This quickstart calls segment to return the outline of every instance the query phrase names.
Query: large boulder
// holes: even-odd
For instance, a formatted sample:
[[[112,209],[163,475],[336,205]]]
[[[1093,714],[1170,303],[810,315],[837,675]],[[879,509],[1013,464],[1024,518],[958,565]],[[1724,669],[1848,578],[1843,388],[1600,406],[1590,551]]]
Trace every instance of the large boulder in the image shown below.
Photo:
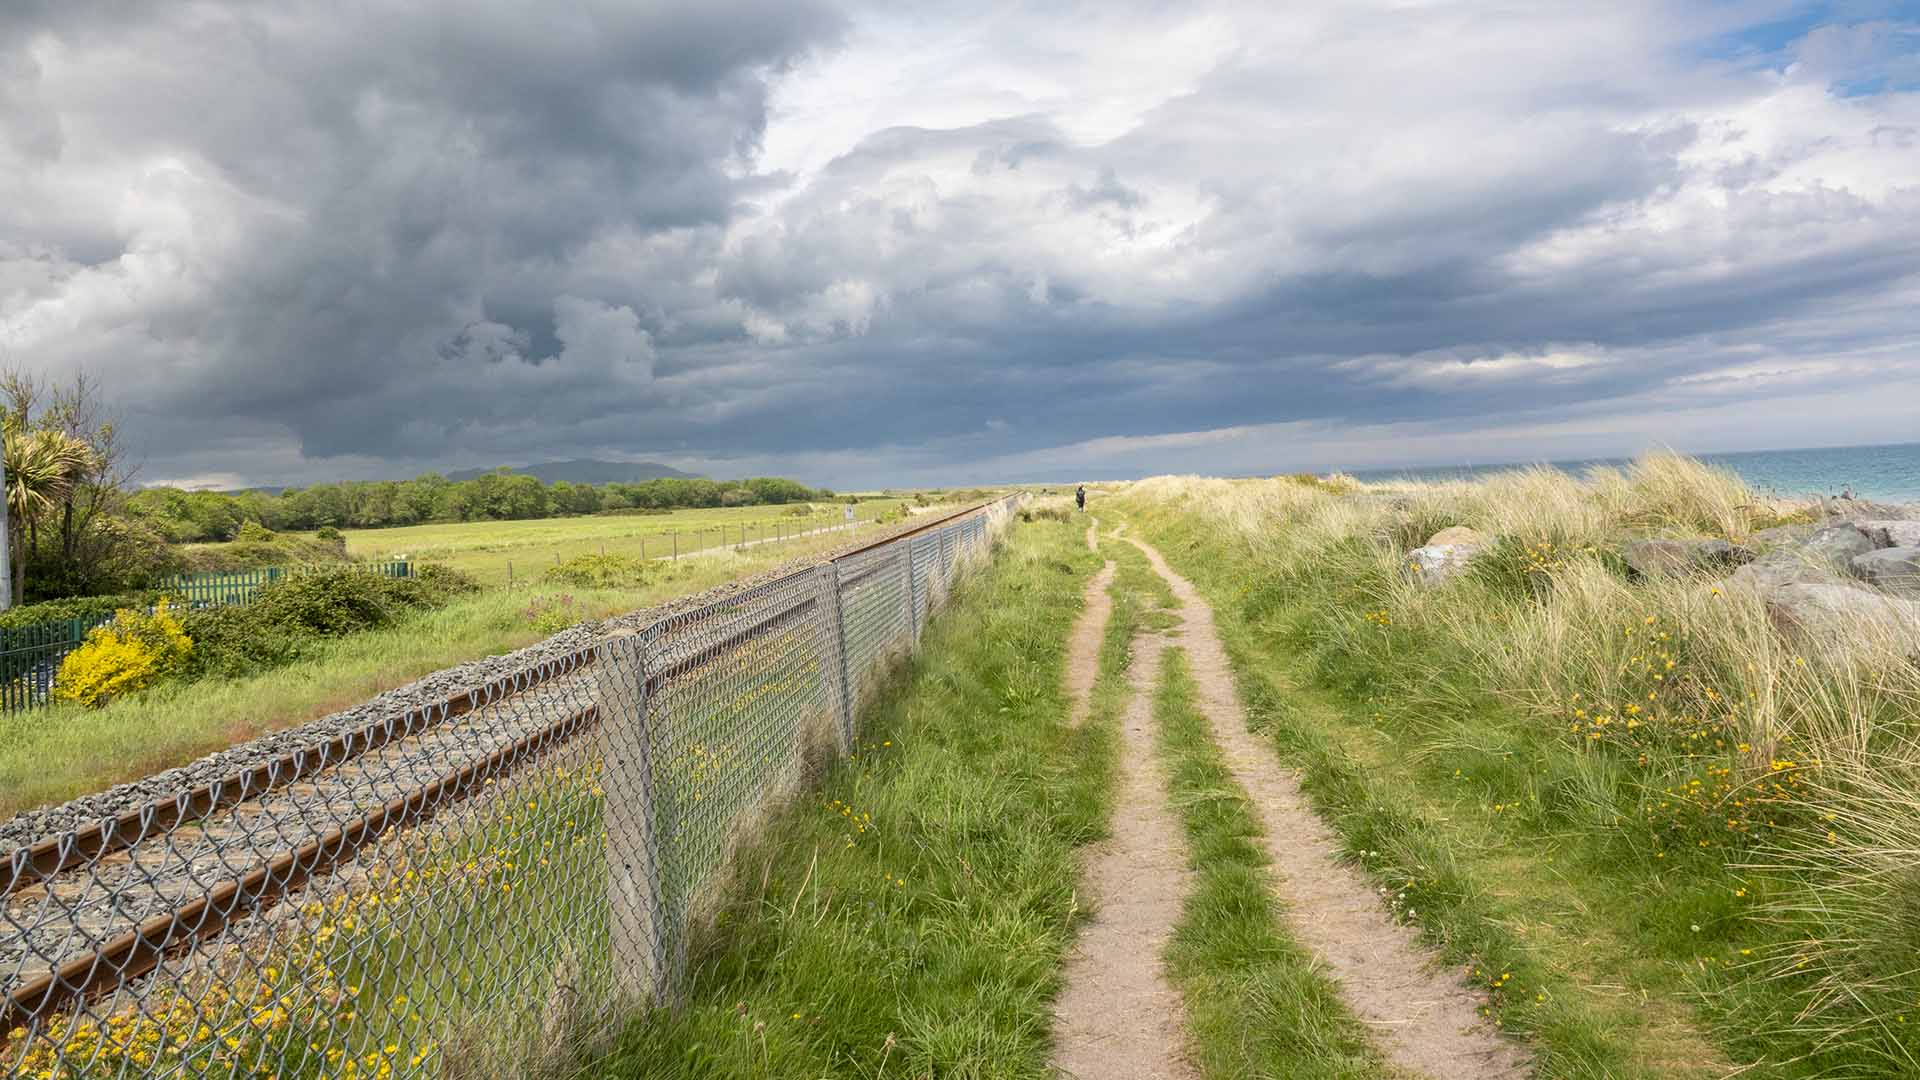
[[[1843,567],[1849,564],[1854,557],[1875,549],[1875,544],[1862,530],[1850,524],[1841,524],[1820,529],[1799,546],[1802,551],[1815,560]]]
[[[1766,547],[1800,544],[1817,532],[1819,527],[1809,524],[1793,524],[1766,528],[1754,532],[1748,540]]]
[[[1469,527],[1456,525],[1441,530],[1428,539],[1425,546],[1431,547],[1440,546],[1466,545],[1480,547],[1485,547],[1488,541],[1481,533]]]
[[[1622,548],[1623,559],[1636,574],[1644,578],[1678,577],[1691,572],[1694,567],[1692,548],[1687,542],[1668,539],[1631,541]]]
[[[1742,565],[1753,560],[1753,552],[1746,548],[1721,540],[1707,538],[1684,539],[1661,539],[1633,541],[1623,547],[1622,556],[1630,568],[1639,576],[1645,578],[1680,577],[1696,571]]]
[[[1408,554],[1408,568],[1421,583],[1430,585],[1439,584],[1463,572],[1471,560],[1485,549],[1485,544],[1449,543],[1445,544],[1430,544],[1414,550]]]
[[[1882,519],[1858,522],[1857,527],[1879,548],[1920,547],[1920,521]]]
[[[1885,504],[1862,499],[1830,498],[1821,500],[1820,508],[1828,521],[1857,523],[1890,520],[1914,520],[1920,517],[1920,507],[1913,504]]]
[[[1797,548],[1780,548],[1763,555],[1736,570],[1726,581],[1730,587],[1749,589],[1764,595],[1784,586],[1800,584],[1837,584],[1843,580],[1831,562],[1813,558]]]
[[[1906,546],[1875,550],[1854,557],[1851,564],[1855,575],[1874,585],[1893,590],[1920,592],[1920,546]]]
[[[1909,651],[1920,646],[1920,601],[1894,597],[1853,585],[1823,584],[1790,584],[1775,590],[1764,599],[1769,615],[1782,632],[1802,642],[1846,645],[1876,638],[1890,638]]]

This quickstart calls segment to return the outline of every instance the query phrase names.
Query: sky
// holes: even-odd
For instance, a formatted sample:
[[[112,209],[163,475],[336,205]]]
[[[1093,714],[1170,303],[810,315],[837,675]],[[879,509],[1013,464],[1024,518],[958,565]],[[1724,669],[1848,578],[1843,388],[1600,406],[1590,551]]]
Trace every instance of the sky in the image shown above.
[[[1625,0],[1528,3],[1415,0],[968,3],[838,0],[523,3],[504,0],[8,0],[0,6],[0,368],[101,379],[147,481],[219,486],[290,484],[582,457],[658,461],[719,477],[774,473],[839,488],[1576,458],[1628,454],[1657,444],[1701,452],[1920,438],[1920,9],[1916,0]]]

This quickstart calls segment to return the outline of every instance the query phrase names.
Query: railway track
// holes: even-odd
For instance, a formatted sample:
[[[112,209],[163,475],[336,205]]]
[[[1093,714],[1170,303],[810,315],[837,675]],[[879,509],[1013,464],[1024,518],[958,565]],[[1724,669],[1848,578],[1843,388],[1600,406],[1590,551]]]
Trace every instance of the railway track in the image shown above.
[[[418,827],[597,728],[600,720],[594,645],[586,645],[447,696],[344,731],[107,818],[17,847],[0,860],[0,1051],[13,1033],[125,988],[163,962],[323,881],[390,832]],[[718,632],[696,632],[683,616],[669,614],[650,627],[657,661],[644,677],[647,696],[805,618],[822,597],[800,586],[808,568],[723,598],[728,615]],[[858,555],[982,510],[984,503],[929,521],[834,556],[848,572],[838,583],[843,596],[877,574],[900,571],[893,560],[860,567]]]

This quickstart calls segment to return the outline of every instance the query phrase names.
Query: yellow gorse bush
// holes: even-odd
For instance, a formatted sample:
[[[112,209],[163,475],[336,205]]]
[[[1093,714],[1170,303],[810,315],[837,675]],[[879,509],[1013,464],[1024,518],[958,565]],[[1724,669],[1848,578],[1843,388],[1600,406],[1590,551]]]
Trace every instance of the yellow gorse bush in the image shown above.
[[[53,693],[56,700],[75,702],[87,707],[97,707],[118,696],[148,687],[172,674],[190,653],[193,644],[167,603],[163,600],[150,615],[129,608],[117,611],[113,620],[91,631],[81,646],[65,657],[57,673]]]

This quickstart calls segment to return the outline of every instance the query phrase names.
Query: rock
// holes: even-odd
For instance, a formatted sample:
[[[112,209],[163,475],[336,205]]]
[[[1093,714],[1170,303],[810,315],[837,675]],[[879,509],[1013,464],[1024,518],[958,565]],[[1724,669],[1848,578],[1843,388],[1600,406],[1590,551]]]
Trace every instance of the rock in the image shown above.
[[[1820,529],[1800,545],[1800,549],[1812,558],[1843,567],[1847,566],[1854,557],[1875,549],[1875,545],[1864,532],[1850,524],[1842,524]]]
[[[1819,527],[1809,524],[1776,526],[1756,531],[1749,539],[1764,546],[1771,546],[1802,543],[1817,531]]]
[[[1920,521],[1889,519],[1859,521],[1856,526],[1879,548],[1920,547]]]
[[[1764,595],[1785,586],[1799,584],[1838,584],[1843,580],[1830,563],[1812,559],[1802,551],[1792,548],[1782,548],[1770,552],[1737,569],[1726,581],[1729,587],[1750,589]]]
[[[1908,652],[1920,646],[1920,601],[1891,597],[1859,586],[1832,584],[1793,584],[1779,588],[1765,598],[1768,614],[1783,633],[1801,640],[1840,644],[1856,643],[1871,637],[1892,637]]]
[[[1484,547],[1488,541],[1479,532],[1469,527],[1457,525],[1440,530],[1427,540],[1427,547],[1459,545],[1468,545]]]
[[[1414,550],[1408,554],[1408,567],[1422,584],[1435,585],[1456,576],[1465,569],[1470,561],[1484,550],[1484,544],[1451,543],[1447,544],[1431,544]]]
[[[1904,591],[1920,592],[1920,546],[1902,546],[1871,551],[1854,557],[1851,564],[1855,575],[1882,588]]]
[[[1689,573],[1694,567],[1692,546],[1684,541],[1665,539],[1632,541],[1623,547],[1622,555],[1629,567],[1642,578],[1678,577]]]
[[[1749,549],[1718,539],[1699,538],[1686,540],[1658,539],[1629,542],[1623,547],[1622,554],[1629,567],[1642,578],[1679,577],[1695,571],[1717,567],[1738,566],[1752,561],[1755,555]]]
[[[1752,549],[1720,539],[1707,539],[1698,542],[1694,547],[1693,556],[1695,563],[1702,566],[1741,566],[1753,561],[1756,555]]]
[[[1829,522],[1847,522],[1854,523],[1889,520],[1914,520],[1920,517],[1920,507],[1913,504],[1888,504],[1859,499],[1828,498],[1821,500],[1821,509]]]

